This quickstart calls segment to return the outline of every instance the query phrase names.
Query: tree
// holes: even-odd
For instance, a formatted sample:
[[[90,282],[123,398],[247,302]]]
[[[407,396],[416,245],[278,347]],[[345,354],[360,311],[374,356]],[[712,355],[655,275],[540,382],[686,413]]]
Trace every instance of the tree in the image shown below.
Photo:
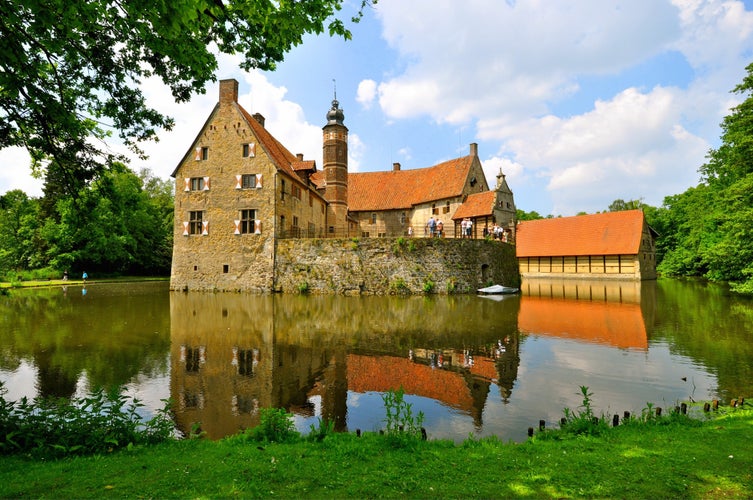
[[[612,202],[608,207],[608,211],[612,212],[638,209],[642,209],[647,206],[643,203],[643,199],[625,201],[621,199],[617,199]]]
[[[714,280],[731,282],[733,289],[742,292],[753,293],[753,64],[749,64],[742,83],[734,88],[733,92],[745,96],[743,102],[731,110],[722,123],[721,147],[709,151],[707,163],[700,168],[702,183],[680,195],[666,198],[664,204],[668,212],[658,217],[665,223],[663,247],[666,253],[659,267],[660,271],[671,274],[698,275]]]
[[[34,241],[37,227],[38,200],[29,198],[22,190],[12,190],[0,197],[0,272],[25,269],[32,263],[35,245]]]
[[[11,146],[23,146],[31,153],[33,171],[41,176],[47,168],[55,171],[56,180],[74,194],[81,183],[90,181],[115,161],[126,159],[111,152],[102,143],[114,132],[136,153],[141,154],[138,142],[154,139],[159,128],[172,128],[172,119],[147,106],[139,85],[146,78],[157,76],[170,88],[177,102],[187,101],[194,93],[204,93],[206,82],[214,80],[218,62],[213,51],[242,55],[241,67],[271,70],[293,46],[300,44],[304,34],[328,32],[349,39],[351,34],[342,21],[333,17],[345,0],[192,0],[168,1],[0,0],[0,149]],[[361,0],[361,8],[352,20],[357,23],[365,7],[377,0]]]

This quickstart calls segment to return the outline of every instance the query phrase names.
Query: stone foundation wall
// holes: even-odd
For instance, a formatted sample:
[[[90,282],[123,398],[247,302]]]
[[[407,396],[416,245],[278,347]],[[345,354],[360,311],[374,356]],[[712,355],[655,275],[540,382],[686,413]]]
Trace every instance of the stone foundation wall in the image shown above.
[[[520,281],[514,246],[496,241],[474,240],[407,238],[354,238],[317,240],[303,239],[277,240],[274,291],[286,293],[338,294],[352,295],[367,294],[384,295],[388,294],[459,293],[474,293],[476,289],[492,284],[519,287]]]

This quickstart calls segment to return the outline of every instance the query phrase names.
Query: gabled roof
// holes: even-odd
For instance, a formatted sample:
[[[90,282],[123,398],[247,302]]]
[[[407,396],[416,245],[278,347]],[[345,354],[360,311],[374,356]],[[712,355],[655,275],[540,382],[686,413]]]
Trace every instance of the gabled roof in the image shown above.
[[[459,220],[467,217],[470,218],[486,216],[492,215],[496,198],[495,191],[487,191],[485,192],[469,194],[464,203],[456,210],[452,220]]]
[[[247,125],[251,130],[256,138],[258,146],[262,148],[268,155],[274,166],[279,170],[288,174],[291,178],[300,180],[295,170],[294,166],[305,169],[315,167],[315,162],[301,160],[287,149],[275,138],[271,135],[261,123],[251,115],[238,103],[234,102],[233,104],[242,116]],[[199,137],[203,132],[214,115],[219,109],[220,104],[217,103],[192,143],[192,146],[197,143]],[[171,176],[175,177],[180,167],[191,153],[192,149],[189,149],[176,167]]]
[[[516,233],[516,257],[600,255],[628,255],[637,254],[640,248],[644,221],[644,216],[642,210],[631,210],[588,215],[519,222]]]
[[[470,155],[447,161],[431,167],[417,169],[376,172],[348,173],[348,205],[350,211],[370,211],[398,209],[408,209],[418,204],[461,196],[475,156]],[[323,185],[324,173],[317,172],[311,179],[319,186]]]

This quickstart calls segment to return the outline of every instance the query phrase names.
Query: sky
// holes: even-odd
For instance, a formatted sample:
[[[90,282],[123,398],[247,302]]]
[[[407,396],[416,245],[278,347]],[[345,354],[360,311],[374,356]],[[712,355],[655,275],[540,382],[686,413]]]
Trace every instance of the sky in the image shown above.
[[[293,49],[274,72],[241,71],[235,56],[220,56],[217,79],[235,78],[240,82],[239,102],[248,112],[265,115],[267,129],[293,153],[322,165],[322,131],[335,91],[349,131],[349,171],[357,172],[389,170],[396,161],[405,169],[422,168],[469,154],[471,143],[475,143],[490,187],[495,187],[497,173],[504,172],[518,209],[543,215],[571,215],[604,211],[615,200],[639,200],[654,206],[700,182],[699,171],[709,150],[720,145],[720,122],[744,97],[730,91],[744,79],[746,66],[753,62],[753,0],[463,0],[379,0],[358,24],[349,24],[354,39],[348,41],[323,35],[305,37],[303,44]],[[205,94],[177,105],[160,81],[148,80],[142,84],[148,103],[177,120],[173,131],[161,133],[160,142],[143,145],[149,160],[132,159],[132,169],[148,168],[157,176],[167,180],[193,141],[218,99],[219,84],[209,85]],[[19,188],[32,196],[41,196],[42,181],[30,177],[28,154],[23,149],[7,148],[0,166],[0,193]],[[349,20],[361,0],[346,0],[340,17]]]

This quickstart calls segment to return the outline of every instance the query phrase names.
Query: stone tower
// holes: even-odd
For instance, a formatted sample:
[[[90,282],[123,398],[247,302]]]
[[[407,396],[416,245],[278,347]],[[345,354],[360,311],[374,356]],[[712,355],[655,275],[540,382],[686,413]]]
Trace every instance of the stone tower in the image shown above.
[[[335,95],[331,108],[327,114],[327,122],[323,129],[323,167],[326,183],[324,196],[328,203],[327,214],[327,232],[342,236],[347,236],[348,198],[347,194],[348,180],[348,128],[343,124],[344,114]]]

